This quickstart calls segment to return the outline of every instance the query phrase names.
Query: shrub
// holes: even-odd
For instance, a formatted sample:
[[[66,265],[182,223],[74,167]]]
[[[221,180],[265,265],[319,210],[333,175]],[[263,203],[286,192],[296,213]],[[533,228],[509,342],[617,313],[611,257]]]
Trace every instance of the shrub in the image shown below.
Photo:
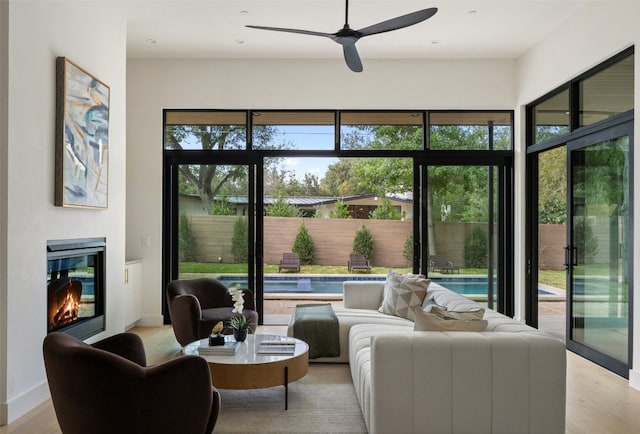
[[[348,206],[341,200],[337,200],[339,201],[336,201],[334,209],[330,211],[329,216],[331,218],[342,218],[351,219],[352,217],[348,210]]]
[[[391,200],[387,198],[383,198],[380,205],[370,212],[370,218],[375,219],[401,220],[402,216],[400,212],[397,207],[392,204]]]
[[[282,217],[301,217],[302,214],[299,208],[291,204],[285,200],[283,196],[278,196],[273,204],[267,207],[266,212],[267,216]]]
[[[403,255],[407,260],[407,264],[411,267],[413,264],[413,234],[409,234],[406,239],[404,244]]]
[[[302,264],[309,264],[313,263],[314,259],[314,242],[303,222],[300,226],[297,234],[292,248],[292,252],[297,253]]]
[[[191,262],[195,260],[196,241],[192,229],[189,217],[184,213],[180,215],[178,229],[179,240],[178,259],[182,262]]]
[[[363,254],[367,260],[371,262],[373,257],[373,238],[371,232],[363,225],[361,229],[357,231],[353,243],[353,252]]]
[[[226,195],[222,195],[221,197],[212,204],[209,214],[212,215],[235,215],[237,210],[231,205],[226,197]]]
[[[248,227],[246,218],[238,217],[234,223],[231,250],[235,263],[246,263],[248,260]]]
[[[472,268],[485,268],[488,264],[488,240],[483,230],[478,226],[473,226],[470,233],[465,242],[464,254],[465,266]]]

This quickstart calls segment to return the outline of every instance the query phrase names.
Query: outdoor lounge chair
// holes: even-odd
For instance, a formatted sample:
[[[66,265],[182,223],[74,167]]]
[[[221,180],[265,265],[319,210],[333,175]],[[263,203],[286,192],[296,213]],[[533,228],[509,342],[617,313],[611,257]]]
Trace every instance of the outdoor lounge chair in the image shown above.
[[[442,257],[437,255],[429,255],[429,265],[432,272],[437,270],[443,273],[447,273],[451,272],[453,275],[453,272],[459,273],[459,267],[455,266],[452,261],[449,261]]]
[[[298,272],[300,271],[300,262],[299,257],[297,253],[283,253],[283,256],[279,264],[279,271],[280,273],[283,269],[288,270],[292,270]]]
[[[359,253],[353,253],[349,255],[348,266],[348,271],[351,272],[355,270],[363,270],[367,272],[371,272],[371,266],[369,262],[363,254]]]

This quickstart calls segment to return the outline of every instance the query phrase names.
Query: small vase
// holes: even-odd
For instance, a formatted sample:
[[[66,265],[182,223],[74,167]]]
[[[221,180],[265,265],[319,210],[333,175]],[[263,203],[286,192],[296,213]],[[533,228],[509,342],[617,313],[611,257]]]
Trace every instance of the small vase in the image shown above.
[[[234,329],[233,331],[233,335],[236,341],[239,342],[244,342],[246,339],[248,330],[246,329]]]

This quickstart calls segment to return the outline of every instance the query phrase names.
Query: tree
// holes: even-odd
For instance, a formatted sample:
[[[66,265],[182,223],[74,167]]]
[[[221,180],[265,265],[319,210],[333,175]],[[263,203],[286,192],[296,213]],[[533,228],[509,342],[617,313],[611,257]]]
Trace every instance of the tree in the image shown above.
[[[302,264],[312,264],[314,260],[314,242],[303,222],[300,226],[292,247],[292,252],[297,253]]]
[[[169,125],[166,130],[165,139],[165,146],[169,149],[179,150],[190,149],[199,149],[211,151],[242,149],[246,148],[246,127],[242,125]],[[214,164],[186,165],[178,165],[179,174],[182,178],[178,183],[180,188],[179,192],[185,194],[198,194],[203,204],[203,209],[211,210],[217,195],[221,193],[223,186],[247,177],[246,166],[240,165],[218,165]],[[278,130],[272,126],[263,126],[252,131],[254,147],[264,149],[281,149],[285,144],[275,144],[274,139]]]
[[[341,200],[337,200],[335,204],[334,209],[331,210],[329,214],[329,218],[337,218],[348,219],[353,218],[349,212],[348,206]]]
[[[370,231],[363,225],[361,229],[356,232],[355,237],[353,243],[353,253],[360,253],[364,255],[368,261],[372,261],[374,252],[373,237]]]
[[[245,263],[248,259],[248,227],[246,218],[238,217],[234,223],[231,250],[235,262],[240,263]]]
[[[393,204],[390,199],[385,197],[381,199],[381,204],[372,211],[370,213],[370,218],[373,219],[400,220],[401,220],[402,216],[399,210]]]
[[[542,224],[565,224],[567,216],[566,191],[567,184],[566,147],[560,147],[552,150],[541,153],[538,157],[538,222]]]

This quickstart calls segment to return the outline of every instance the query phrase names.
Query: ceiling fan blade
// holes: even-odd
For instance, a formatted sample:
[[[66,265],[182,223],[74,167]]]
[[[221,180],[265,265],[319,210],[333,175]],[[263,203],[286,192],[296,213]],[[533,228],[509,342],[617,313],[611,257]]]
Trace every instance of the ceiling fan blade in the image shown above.
[[[347,65],[352,71],[357,72],[362,72],[363,68],[360,57],[356,48],[355,43],[351,44],[343,44],[343,52],[345,60]]]
[[[246,27],[251,28],[265,30],[284,32],[301,34],[326,37],[331,39],[335,39],[335,35],[328,33],[318,32],[306,30],[295,29],[274,27],[270,27],[250,25],[246,25]]]
[[[361,37],[370,35],[377,34],[399,29],[413,25],[423,21],[433,16],[438,10],[436,7],[418,11],[394,18],[357,30]]]

